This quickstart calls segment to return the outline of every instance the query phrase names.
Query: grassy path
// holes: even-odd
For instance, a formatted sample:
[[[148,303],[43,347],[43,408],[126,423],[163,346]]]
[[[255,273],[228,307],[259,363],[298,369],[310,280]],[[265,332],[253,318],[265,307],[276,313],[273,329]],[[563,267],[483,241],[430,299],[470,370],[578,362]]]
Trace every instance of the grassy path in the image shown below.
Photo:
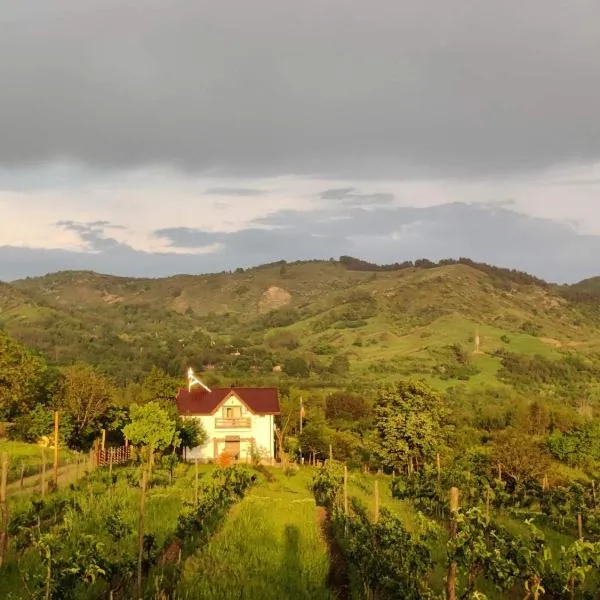
[[[273,468],[273,481],[257,485],[240,504],[234,507],[224,526],[211,540],[208,545],[187,560],[177,598],[188,600],[235,600],[279,600],[284,599],[329,600],[333,597],[327,586],[329,566],[328,548],[318,525],[316,505],[308,488],[312,474],[307,470],[288,478]]]

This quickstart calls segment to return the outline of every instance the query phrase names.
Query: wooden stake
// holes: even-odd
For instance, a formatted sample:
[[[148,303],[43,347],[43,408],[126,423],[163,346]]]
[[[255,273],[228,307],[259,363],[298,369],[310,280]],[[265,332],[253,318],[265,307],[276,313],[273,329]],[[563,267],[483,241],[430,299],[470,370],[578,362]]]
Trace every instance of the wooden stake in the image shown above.
[[[344,465],[344,512],[347,516],[349,512],[348,507],[348,472],[347,467],[348,466]]]
[[[6,503],[7,493],[8,469],[9,459],[7,453],[3,453],[1,459],[0,488],[0,567],[2,567],[4,561],[4,557],[8,548],[8,530],[9,516],[7,502]]]
[[[436,456],[437,473],[438,485],[440,484],[441,480],[441,462],[439,452]]]
[[[141,599],[142,585],[142,568],[144,544],[144,519],[146,494],[147,478],[147,471],[145,467],[142,470],[141,492],[138,534],[138,554],[137,577],[137,597]]]
[[[58,488],[58,474],[59,452],[59,413],[57,410],[54,414],[54,466],[53,464],[54,471],[53,476],[55,490]]]
[[[582,515],[580,511],[577,516],[578,528],[579,538],[582,542],[584,538],[583,533],[583,526]]]
[[[379,481],[376,479],[374,483],[374,523],[378,523],[379,517],[380,508],[379,485]]]
[[[451,513],[450,532],[451,537],[455,538],[457,534],[457,529],[456,514],[459,508],[459,490],[453,486],[450,491],[450,509]],[[457,562],[452,562],[449,566],[448,576],[446,582],[446,596],[447,600],[456,600]]]
[[[106,436],[106,429],[102,429],[102,433],[101,450],[103,451],[105,450]]]
[[[21,463],[20,483],[20,489],[23,489],[24,485],[24,481],[25,467],[24,463]]]
[[[195,507],[197,510],[198,506],[198,460],[196,457],[195,462]]]
[[[46,477],[46,461],[45,448],[42,448],[42,460],[41,483],[41,497],[44,498],[45,496],[46,487],[45,483]]]
[[[333,457],[332,444],[330,444],[329,447],[329,459],[331,463],[333,461]]]

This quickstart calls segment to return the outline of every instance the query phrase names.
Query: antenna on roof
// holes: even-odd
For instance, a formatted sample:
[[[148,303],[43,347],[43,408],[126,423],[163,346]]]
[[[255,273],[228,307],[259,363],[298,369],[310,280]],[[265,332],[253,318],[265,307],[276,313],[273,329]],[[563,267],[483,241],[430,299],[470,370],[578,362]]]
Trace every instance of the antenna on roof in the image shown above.
[[[203,388],[210,393],[211,389],[207,386],[199,379],[195,375],[192,367],[189,367],[188,372],[188,391],[190,391],[194,385],[199,385]]]

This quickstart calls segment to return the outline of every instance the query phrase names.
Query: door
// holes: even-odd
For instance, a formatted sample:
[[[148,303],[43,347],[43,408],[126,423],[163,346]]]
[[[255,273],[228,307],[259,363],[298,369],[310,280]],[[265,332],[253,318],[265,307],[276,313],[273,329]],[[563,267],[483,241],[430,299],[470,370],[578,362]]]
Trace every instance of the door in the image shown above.
[[[229,455],[233,460],[239,460],[240,452],[240,436],[227,436],[225,440],[225,453]]]

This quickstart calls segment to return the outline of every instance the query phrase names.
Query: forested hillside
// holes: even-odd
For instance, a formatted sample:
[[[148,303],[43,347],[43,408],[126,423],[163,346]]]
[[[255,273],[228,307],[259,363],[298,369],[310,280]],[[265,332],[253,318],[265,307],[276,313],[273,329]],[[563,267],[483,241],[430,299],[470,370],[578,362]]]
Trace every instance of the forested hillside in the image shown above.
[[[435,264],[428,261],[380,266],[344,256],[338,261],[271,264],[249,270],[201,276],[177,276],[164,279],[135,279],[106,276],[90,272],[65,272],[4,284],[0,289],[0,323],[10,336],[43,354],[52,364],[67,365],[77,359],[93,364],[122,384],[132,379],[141,380],[153,365],[179,377],[188,365],[203,366],[228,379],[261,381],[273,377],[273,367],[280,365],[284,372],[319,386],[346,374],[364,380],[402,374],[420,374],[441,388],[459,380],[477,384],[500,380],[497,376],[506,354],[538,355],[560,360],[573,351],[594,357],[600,336],[590,291],[584,297],[578,288],[555,288],[529,275],[462,260]],[[480,353],[474,354],[477,331],[480,338]]]

